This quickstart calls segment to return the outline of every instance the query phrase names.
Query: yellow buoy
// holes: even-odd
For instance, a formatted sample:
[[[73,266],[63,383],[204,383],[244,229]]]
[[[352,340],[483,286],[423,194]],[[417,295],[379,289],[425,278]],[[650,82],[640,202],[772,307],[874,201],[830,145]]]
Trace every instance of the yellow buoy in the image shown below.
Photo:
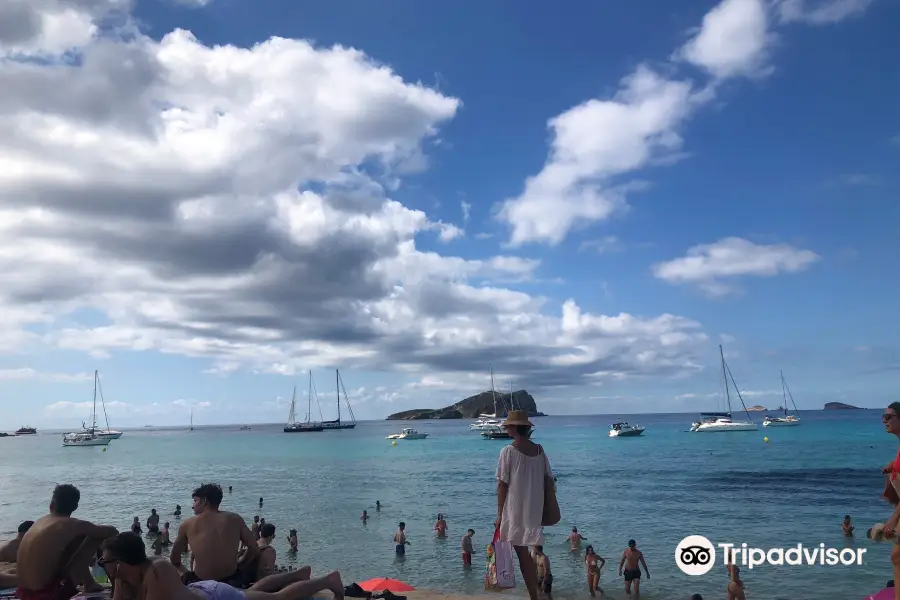
[[[392,441],[392,446],[396,446],[397,444],[397,442],[396,441]]]
[[[764,442],[768,443],[769,442],[769,438],[768,437],[764,437]]]

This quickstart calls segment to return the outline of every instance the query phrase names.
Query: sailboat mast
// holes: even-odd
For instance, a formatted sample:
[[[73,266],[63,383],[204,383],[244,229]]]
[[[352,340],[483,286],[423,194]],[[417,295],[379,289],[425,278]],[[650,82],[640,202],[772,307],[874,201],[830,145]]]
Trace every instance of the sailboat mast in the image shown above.
[[[96,405],[98,382],[98,372],[99,371],[95,370],[94,377],[94,382],[93,405],[92,426],[92,430],[96,428]]]
[[[341,420],[340,413],[340,380],[339,369],[336,369],[336,383],[337,405],[337,417],[338,415],[337,421],[339,425]]]
[[[725,388],[726,400],[727,402],[729,417],[732,411],[730,401],[730,396],[728,383],[728,379],[726,371],[726,367],[724,359],[724,354],[723,349],[721,343],[719,346],[720,354],[723,376],[723,380]]]
[[[780,370],[780,376],[782,385],[783,401],[783,408],[785,417],[788,415],[787,402],[785,386],[785,381],[783,375],[783,371]]]
[[[491,390],[493,402],[494,414],[495,418],[498,417],[497,408],[497,403],[494,384],[492,365],[491,364],[490,370]]]

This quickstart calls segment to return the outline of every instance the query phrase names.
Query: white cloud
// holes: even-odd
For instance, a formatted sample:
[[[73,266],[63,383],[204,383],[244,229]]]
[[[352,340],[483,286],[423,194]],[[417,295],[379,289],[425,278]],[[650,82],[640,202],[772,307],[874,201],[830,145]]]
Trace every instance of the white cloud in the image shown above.
[[[736,291],[728,280],[743,276],[769,277],[784,273],[792,273],[804,270],[820,258],[815,252],[785,244],[761,245],[738,237],[728,237],[711,244],[700,244],[689,249],[686,256],[653,265],[653,272],[656,277],[672,284],[695,284],[710,295],[724,295]]]
[[[460,204],[463,218],[463,224],[468,224],[471,214],[471,204],[462,200]]]
[[[561,306],[500,284],[531,279],[541,261],[510,255],[467,259],[419,250],[416,239],[436,232],[445,242],[461,235],[461,228],[432,219],[388,197],[412,163],[426,166],[425,154],[461,101],[404,79],[360,51],[341,47],[319,48],[300,40],[273,38],[249,48],[203,45],[188,31],[176,30],[156,41],[132,29],[120,39],[113,28],[103,36],[81,37],[77,61],[0,61],[0,228],[2,338],[29,339],[29,328],[39,323],[55,347],[98,355],[119,351],[153,351],[210,359],[210,371],[223,375],[242,369],[287,375],[318,366],[433,373],[447,383],[493,363],[499,371],[527,373],[525,384],[550,386],[692,371],[706,338],[698,324],[675,316],[599,315],[582,312],[574,298]],[[612,186],[597,192],[589,181],[598,173],[620,173],[679,146],[674,131],[691,90],[644,67],[628,79],[614,100],[589,103],[553,121],[561,146],[556,171],[544,180],[590,202],[572,214],[597,214],[629,188]],[[95,327],[77,321],[80,308],[101,312],[110,323]],[[579,130],[584,120],[612,133],[599,141]],[[363,397],[394,401],[393,392],[372,390]]]
[[[191,7],[203,7],[211,3],[214,0],[173,0],[178,4],[180,4]]]
[[[617,252],[622,250],[622,243],[616,236],[610,235],[597,239],[583,241],[580,245],[580,250],[593,250],[599,254],[612,253]]]
[[[15,369],[0,369],[0,380],[32,380],[65,383],[93,381],[93,373],[64,373],[40,372],[30,368],[17,368]]]
[[[836,23],[852,17],[858,17],[870,7],[874,0],[776,0],[776,7],[781,21],[786,23],[795,22],[801,22],[813,25],[823,25]]]
[[[767,6],[764,0],[724,0],[706,15],[698,33],[679,52],[681,57],[719,78],[758,74],[763,70],[767,49],[774,40],[768,26]]]

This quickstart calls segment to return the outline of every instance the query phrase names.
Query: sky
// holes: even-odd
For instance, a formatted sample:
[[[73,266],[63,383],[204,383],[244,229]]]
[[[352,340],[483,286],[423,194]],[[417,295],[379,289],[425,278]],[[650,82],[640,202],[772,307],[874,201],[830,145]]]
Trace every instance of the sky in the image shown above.
[[[899,399],[900,321],[897,317],[900,201],[899,3],[883,0],[492,1],[488,2],[214,0],[10,0],[0,4],[0,430],[77,426],[90,417],[96,369],[112,426],[181,425],[240,423],[285,421],[294,385],[305,401],[311,372],[325,419],[335,417],[336,368],[358,419],[379,419],[401,410],[444,406],[489,388],[526,389],[546,414],[721,411],[720,345],[745,403],[776,407],[782,402],[781,370],[800,409],[818,409],[831,400],[875,408]]]

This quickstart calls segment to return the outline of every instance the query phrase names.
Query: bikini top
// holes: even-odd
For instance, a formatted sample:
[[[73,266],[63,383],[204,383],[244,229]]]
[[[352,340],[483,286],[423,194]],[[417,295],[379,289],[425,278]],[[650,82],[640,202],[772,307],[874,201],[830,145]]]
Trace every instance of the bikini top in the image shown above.
[[[891,474],[891,481],[895,480],[897,476],[900,471],[900,450],[898,453],[893,464]]]

